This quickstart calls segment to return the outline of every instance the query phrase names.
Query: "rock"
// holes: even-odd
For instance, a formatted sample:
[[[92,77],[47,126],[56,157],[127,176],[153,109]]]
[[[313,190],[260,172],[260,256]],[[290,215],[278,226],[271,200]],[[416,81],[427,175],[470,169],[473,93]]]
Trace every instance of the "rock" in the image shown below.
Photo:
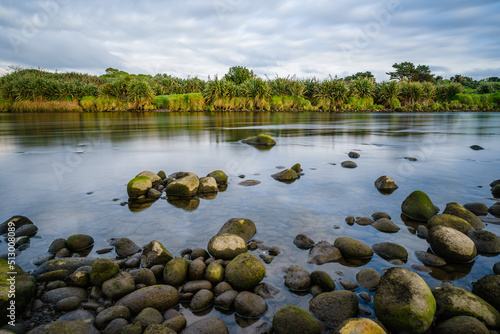
[[[378,324],[374,321],[370,319],[366,318],[353,318],[347,320],[343,322],[336,328],[334,333],[343,334],[359,333],[372,334],[386,334],[386,331]]]
[[[272,146],[276,145],[276,142],[271,136],[263,134],[259,134],[259,135],[242,140],[242,144],[243,143],[254,145],[265,146]]]
[[[206,260],[211,257],[210,256],[206,249],[200,248],[195,248],[191,253],[191,259],[194,260],[200,257],[201,257],[205,260]]]
[[[9,232],[9,227],[14,229],[16,230],[25,225],[33,225],[33,222],[28,218],[24,216],[20,216],[18,215],[10,218],[1,224],[0,225],[0,236]]]
[[[173,307],[179,303],[179,295],[177,289],[168,285],[154,285],[140,289],[133,292],[120,299],[115,305],[120,306],[120,305],[128,307],[132,313],[137,314],[145,308],[150,307],[154,308],[162,312]]]
[[[150,199],[156,200],[160,198],[162,194],[162,192],[156,189],[152,188],[150,188],[147,192],[146,197]]]
[[[356,290],[359,286],[355,283],[351,282],[347,280],[341,280],[340,283],[342,287],[346,290]]]
[[[359,224],[357,225],[365,226],[370,225],[374,222],[371,218],[367,217],[358,217],[355,221],[354,223]]]
[[[272,285],[273,284],[265,283],[261,283],[261,284],[254,288],[254,293],[260,296],[265,299],[271,298],[278,293],[279,293],[280,290]]]
[[[382,232],[389,233],[394,233],[399,231],[400,229],[395,223],[390,220],[386,218],[380,218],[371,224],[371,226],[378,230]]]
[[[428,196],[423,192],[418,190],[411,193],[403,202],[401,206],[402,213],[412,219],[419,221],[427,221],[436,214],[436,210],[433,204]]]
[[[94,240],[91,236],[83,234],[76,234],[69,237],[68,237],[66,241],[68,249],[72,252],[76,252],[90,247],[94,244]]]
[[[48,272],[42,274],[37,277],[37,281],[42,282],[48,282],[52,281],[65,280],[69,273],[68,271],[64,269],[59,269],[61,270],[56,270]]]
[[[219,234],[211,238],[208,244],[207,249],[210,254],[216,258],[219,258],[225,260],[230,260],[234,259],[238,255],[247,252],[247,247],[244,239],[237,235],[226,233],[222,233],[224,234]]]
[[[489,207],[488,212],[495,216],[500,216],[500,202],[496,202],[496,203]]]
[[[41,325],[37,327],[30,331],[30,334],[39,334],[60,333],[83,334],[99,334],[99,331],[90,323],[86,321],[55,321],[47,324]]]
[[[208,290],[212,290],[212,284],[207,280],[197,280],[195,281],[190,281],[184,284],[182,288],[183,292],[186,293],[196,293],[201,290],[204,289]]]
[[[352,226],[354,224],[355,220],[356,219],[352,216],[349,216],[345,218],[345,222],[349,225]]]
[[[307,249],[311,248],[314,244],[315,242],[307,236],[304,234],[300,234],[295,237],[293,242],[298,248],[303,249]]]
[[[310,249],[309,254],[308,263],[320,265],[329,262],[339,261],[342,257],[340,250],[332,245],[326,241],[319,241],[314,247]]]
[[[167,326],[168,325],[162,324],[152,324],[148,326],[143,333],[144,334],[176,334],[177,332]]]
[[[216,262],[211,262],[207,267],[205,273],[205,278],[209,281],[214,285],[218,284],[224,280],[224,269],[222,265]]]
[[[78,271],[66,277],[65,281],[68,285],[80,287],[85,288],[89,286],[90,284],[89,273],[82,271]]]
[[[366,268],[359,271],[356,275],[356,279],[358,284],[362,287],[369,290],[374,290],[379,283],[382,276],[375,270],[370,268]]]
[[[207,177],[213,177],[216,181],[218,185],[227,185],[228,181],[228,177],[224,171],[220,170],[216,170],[208,174]]]
[[[66,239],[62,238],[58,238],[54,240],[49,247],[48,252],[52,254],[57,254],[57,252],[64,248],[67,248]]]
[[[465,220],[475,229],[482,229],[485,227],[481,220],[475,215],[471,212],[458,203],[454,202],[450,202],[452,203],[448,203],[444,211],[443,210],[443,214],[448,214],[456,216],[461,218]]]
[[[286,273],[285,280],[285,285],[292,291],[307,291],[311,286],[311,277],[308,271],[304,268],[297,265],[293,265],[288,268]]]
[[[145,328],[153,324],[161,324],[164,320],[163,316],[158,310],[149,307],[144,309],[135,317],[134,322],[134,323],[138,323],[140,324]]]
[[[430,289],[422,278],[414,272],[400,267],[388,269],[381,279],[374,297],[374,309],[376,317],[380,320],[387,329],[392,332],[399,332],[406,331],[412,333],[425,333],[430,327],[433,321],[436,308],[436,301]]]
[[[167,178],[166,173],[162,170],[161,170],[156,174],[163,180]]]
[[[483,203],[468,203],[463,205],[464,207],[465,208],[470,211],[477,216],[486,216],[488,213],[488,207]]]
[[[166,284],[174,286],[178,286],[183,284],[186,279],[188,272],[188,265],[187,261],[183,258],[174,258],[166,264],[163,273],[163,278]]]
[[[295,180],[299,178],[298,174],[292,169],[286,169],[282,171],[275,174],[271,175],[274,179],[279,181],[283,181],[288,182],[286,181],[291,181]]]
[[[402,246],[395,243],[389,242],[383,242],[372,245],[372,250],[378,255],[383,258],[387,260],[399,259],[406,262],[408,258],[408,254],[406,249]]]
[[[492,274],[483,277],[476,282],[473,282],[472,289],[472,293],[480,297],[484,300],[489,303],[498,310],[500,310],[500,275],[496,274]]]
[[[428,237],[428,229],[425,225],[421,224],[419,225],[418,226],[416,232],[418,237],[425,239],[429,238]]]
[[[421,261],[424,265],[429,266],[438,267],[443,266],[447,264],[446,260],[439,256],[423,251],[415,251],[415,254],[419,261]]]
[[[188,271],[188,275],[191,280],[199,280],[203,279],[206,267],[206,265],[202,259],[196,259],[189,264]]]
[[[500,237],[489,231],[481,230],[474,230],[466,235],[475,243],[476,247],[479,252],[488,253],[500,253]]]
[[[194,174],[188,172],[188,175],[173,181],[167,185],[165,190],[167,195],[169,196],[188,197],[196,195],[198,191],[199,185],[199,181],[198,177]]]
[[[273,316],[272,325],[275,334],[287,334],[291,333],[312,334],[320,334],[321,331],[317,322],[311,315],[310,313],[294,305],[288,305],[280,308]]]
[[[55,304],[61,300],[70,297],[76,297],[82,301],[87,299],[87,293],[85,289],[74,287],[63,287],[55,289],[46,292],[42,294],[41,299],[44,303],[50,303]]]
[[[121,318],[128,320],[131,316],[130,311],[127,307],[123,306],[112,306],[108,308],[97,314],[94,325],[99,329],[104,329],[110,322],[116,319]]]
[[[376,221],[380,219],[385,218],[389,220],[391,220],[392,219],[390,215],[384,212],[376,212],[371,215],[371,216],[374,221]]]
[[[500,198],[500,184],[498,184],[494,186],[491,190],[491,192],[495,199],[496,198]]]
[[[247,291],[243,291],[236,296],[234,300],[234,307],[238,315],[245,318],[258,318],[262,316],[266,312],[267,308],[267,304],[265,300],[260,296],[256,294]]]
[[[341,165],[343,168],[347,168],[352,169],[357,167],[357,164],[355,162],[351,161],[343,161],[341,164]]]
[[[258,285],[265,275],[265,266],[257,257],[249,253],[242,253],[234,258],[226,267],[225,270],[226,281],[233,287],[239,290],[248,290],[253,288]]]
[[[82,301],[79,297],[75,296],[70,297],[64,298],[58,301],[55,305],[55,310],[57,311],[61,311],[66,312],[71,311],[77,309],[80,304]]]
[[[498,262],[494,264],[493,268],[493,272],[498,275],[500,275],[500,262]]]
[[[56,258],[59,258],[70,257],[71,253],[69,249],[65,248],[64,248],[60,250],[59,250],[56,255]]]
[[[485,334],[489,334],[490,332],[484,324],[479,320],[473,317],[469,316],[458,316],[447,320],[443,322],[437,326],[433,329],[433,333],[438,334],[449,334],[466,333]]]
[[[492,329],[496,328],[500,328],[500,314],[494,307],[478,296],[461,288],[450,286],[443,286],[434,289],[433,293],[437,303],[438,307],[436,314],[440,317],[437,319],[446,319],[462,315],[472,316],[480,320],[486,324],[486,326]]]
[[[358,313],[358,306],[359,304],[357,296],[351,291],[340,290],[336,291],[322,293],[309,301],[309,311],[318,319],[324,322],[329,327],[336,327],[342,322],[350,318],[355,318]]]
[[[351,152],[348,153],[348,156],[353,159],[358,159],[360,156],[360,154],[356,152],[351,151]]]
[[[217,297],[216,297],[214,302],[215,306],[219,307],[223,309],[228,310],[232,308],[234,300],[238,294],[239,293],[235,290],[228,290],[230,291],[226,291]]]
[[[117,275],[110,279],[105,281],[102,285],[102,290],[104,294],[108,297],[112,299],[117,299],[122,297],[134,291],[135,289],[135,283],[134,279],[130,273],[124,271],[120,271]]]
[[[303,171],[302,167],[301,169],[301,164],[297,163],[295,164],[290,168],[293,170],[297,173],[299,173]]]
[[[430,218],[427,224],[429,229],[435,226],[444,226],[448,227],[453,228],[465,234],[467,234],[475,230],[475,228],[471,226],[468,222],[461,218],[460,217],[448,214],[439,214]]]
[[[10,294],[15,293],[15,306],[14,308],[18,318],[27,307],[33,297],[35,297],[36,287],[36,279],[23,270],[18,266],[14,264],[12,269],[7,260],[0,258],[0,325],[13,320],[10,316],[12,312],[7,308],[11,307],[11,298],[8,298]],[[13,275],[9,274],[11,272],[17,272],[14,281],[10,280]],[[13,282],[15,286],[11,286]]]
[[[186,326],[187,322],[186,318],[181,314],[176,315],[164,321],[163,324],[164,325],[171,329],[176,333],[178,333],[183,330]]]
[[[215,178],[211,177],[203,177],[199,179],[199,185],[198,192],[201,193],[213,193],[218,192],[218,186],[216,181]]]
[[[473,260],[477,255],[477,250],[473,241],[468,237],[462,233],[452,228],[441,226],[435,226],[429,230],[429,236],[428,240],[433,251],[436,255],[440,256],[449,261],[454,262],[468,262]]]
[[[105,258],[101,258],[92,263],[92,268],[89,274],[90,284],[100,287],[107,280],[117,275],[120,270],[119,265],[115,262],[109,259]]]
[[[83,266],[88,266],[88,265],[92,266],[97,259],[96,258],[78,257],[72,257],[70,258],[65,258],[55,259],[48,261],[44,263],[34,270],[33,274],[36,277],[44,273],[57,270],[66,270],[69,272],[73,272],[77,269]]]
[[[232,288],[230,284],[224,281],[225,282],[221,282],[216,285],[213,290],[215,296],[218,296],[227,291],[232,290]]]
[[[473,150],[484,150],[484,148],[478,145],[473,145],[469,147]]]
[[[90,323],[94,323],[95,317],[92,312],[86,310],[80,309],[78,310],[77,310],[66,313],[58,318],[57,321],[86,321]]]
[[[317,285],[323,290],[321,291],[327,292],[335,290],[335,282],[327,272],[323,271],[316,270],[311,273],[311,284],[313,285]]]
[[[360,241],[347,237],[338,237],[334,242],[334,246],[339,249],[343,257],[352,258],[362,259],[369,258],[373,255],[373,251],[369,246]]]
[[[160,242],[154,240],[144,247],[143,253],[141,259],[141,266],[144,268],[150,268],[155,265],[160,264],[164,265],[174,258],[170,253]]]
[[[130,324],[125,319],[119,318],[110,322],[102,332],[102,334],[121,334],[123,329]]]
[[[210,318],[205,318],[197,321],[192,324],[183,330],[182,329],[181,334],[208,334],[212,333],[223,334],[229,334],[229,330],[226,324],[221,319],[213,317],[208,317]]]
[[[143,330],[142,326],[138,323],[132,323],[134,324],[129,324],[125,326],[120,334],[143,334]]]
[[[160,184],[164,183],[162,182],[162,178],[158,175],[150,171],[144,171],[135,176],[138,177],[145,176],[149,178],[150,179],[152,183],[152,187],[157,188]]]
[[[153,185],[150,179],[146,176],[139,176],[129,181],[129,182],[127,186],[127,191],[129,198],[133,199],[146,195],[146,194],[148,190],[149,189],[153,187]]]
[[[255,180],[246,180],[241,182],[240,182],[237,184],[243,186],[248,187],[255,186],[261,183],[261,181]]]
[[[116,248],[115,249],[116,254],[120,257],[129,257],[127,256],[133,255],[141,251],[141,248],[131,240],[127,238],[117,238],[119,239],[114,239],[109,243]]]
[[[139,284],[143,284],[147,286],[154,285],[156,285],[156,279],[155,275],[151,269],[146,268],[142,268],[140,269],[136,269],[129,272],[130,274],[133,278],[136,285]]]
[[[379,177],[374,183],[375,188],[380,192],[383,193],[389,193],[389,194],[395,191],[398,187],[392,178],[384,175],[384,176]]]
[[[15,237],[31,236],[35,234],[38,230],[38,228],[36,225],[32,224],[27,224],[17,228],[15,231]]]
[[[242,238],[247,243],[257,232],[256,227],[254,222],[249,219],[243,218],[232,218],[226,222],[221,228],[217,234],[229,233],[237,235]]]

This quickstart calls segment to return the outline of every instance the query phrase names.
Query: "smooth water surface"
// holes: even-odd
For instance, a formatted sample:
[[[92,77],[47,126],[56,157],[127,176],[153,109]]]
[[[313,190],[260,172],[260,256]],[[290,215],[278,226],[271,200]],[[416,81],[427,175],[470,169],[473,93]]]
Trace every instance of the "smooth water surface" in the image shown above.
[[[326,271],[338,282],[343,279],[355,282],[355,275],[363,267],[375,268],[379,273],[393,265],[376,255],[367,263],[330,263],[319,266],[307,263],[308,251],[296,248],[292,239],[303,232],[317,242],[323,240],[333,243],[337,236],[350,236],[371,245],[383,241],[396,242],[406,247],[410,256],[404,267],[417,272],[433,287],[448,282],[470,290],[472,281],[492,272],[493,263],[500,261],[499,256],[479,256],[474,263],[426,272],[411,267],[420,264],[413,251],[429,249],[427,242],[415,235],[415,225],[406,225],[401,218],[400,204],[413,190],[423,190],[442,211],[448,202],[484,202],[488,207],[494,203],[488,184],[500,177],[500,113],[377,114],[291,113],[228,113],[91,113],[59,114],[0,114],[0,221],[15,215],[26,215],[40,228],[28,247],[17,256],[17,263],[27,270],[33,269],[32,259],[44,254],[53,239],[86,232],[94,237],[95,245],[90,256],[99,256],[94,251],[108,246],[107,240],[114,237],[127,237],[141,245],[153,240],[161,241],[171,253],[177,255],[184,248],[206,247],[209,240],[228,219],[236,217],[254,220],[258,231],[256,238],[281,249],[282,253],[266,266],[267,274],[264,281],[274,285],[282,291],[268,302],[268,311],[261,319],[243,320],[233,313],[224,314],[213,308],[194,316],[188,309],[181,309],[190,323],[203,315],[218,316],[228,323],[232,332],[251,333],[264,321],[271,322],[275,311],[286,304],[293,304],[308,309],[310,295],[290,293],[284,285],[282,269],[294,263],[309,269]],[[188,171],[203,176],[219,168],[230,176],[229,187],[212,199],[202,199],[183,209],[161,199],[139,212],[133,212],[121,203],[127,201],[126,183],[142,170],[173,172]],[[368,216],[377,211],[387,211],[401,230],[394,234],[382,233],[369,226],[348,226],[343,219],[348,216]],[[296,163],[302,164],[304,175],[292,184],[279,183],[271,177],[280,166],[288,168]],[[278,143],[271,150],[261,150],[239,141],[260,133],[270,134]],[[381,175],[390,175],[400,187],[392,195],[382,195],[374,188],[374,181]],[[346,169],[339,166],[351,150],[360,153],[357,169]],[[251,188],[237,184],[243,180],[259,180],[260,184]],[[486,229],[500,236],[500,225],[488,223]],[[471,150],[470,145],[481,145],[485,150]],[[4,252],[7,244],[2,241],[0,252]],[[418,158],[414,163],[404,157]],[[114,252],[103,255],[112,258]]]

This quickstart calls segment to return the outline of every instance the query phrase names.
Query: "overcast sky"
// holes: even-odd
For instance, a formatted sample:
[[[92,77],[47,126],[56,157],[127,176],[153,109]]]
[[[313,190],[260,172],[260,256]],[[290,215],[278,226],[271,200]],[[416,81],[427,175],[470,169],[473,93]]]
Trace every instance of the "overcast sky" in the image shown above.
[[[186,0],[182,1],[92,0],[1,0],[0,5],[0,68],[6,70],[12,65],[50,70],[83,72],[101,75],[108,66],[136,74],[167,73],[178,77],[197,76],[203,79],[216,74],[223,76],[231,66],[246,66],[259,75],[311,77],[324,78],[329,75],[342,77],[361,71],[371,71],[379,81],[388,80],[386,73],[392,69],[392,64],[406,61],[430,66],[433,73],[448,78],[456,74],[471,76],[476,79],[492,76],[500,76],[500,0],[386,0],[382,1],[362,0],[286,0]]]

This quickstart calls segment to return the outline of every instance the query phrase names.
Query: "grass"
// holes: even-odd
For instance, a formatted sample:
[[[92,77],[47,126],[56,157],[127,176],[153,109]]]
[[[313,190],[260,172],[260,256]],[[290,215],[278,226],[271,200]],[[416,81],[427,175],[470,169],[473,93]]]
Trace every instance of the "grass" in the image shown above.
[[[17,113],[32,113],[65,112],[82,112],[83,108],[79,104],[78,100],[72,100],[70,101],[17,101],[11,104],[9,111]]]

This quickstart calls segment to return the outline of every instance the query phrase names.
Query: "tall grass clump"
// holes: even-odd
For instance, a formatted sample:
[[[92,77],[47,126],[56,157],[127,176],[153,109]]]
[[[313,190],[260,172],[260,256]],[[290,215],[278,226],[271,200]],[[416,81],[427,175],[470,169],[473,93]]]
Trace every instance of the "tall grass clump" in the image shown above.
[[[214,80],[208,81],[203,92],[203,96],[207,104],[210,104],[217,99],[224,98],[231,98],[236,96],[237,91],[237,87],[234,82],[223,79],[220,80],[216,77]]]
[[[401,92],[401,86],[398,82],[394,81],[390,81],[388,82],[383,82],[376,87],[375,94],[377,103],[381,104],[388,108],[393,109],[400,108],[401,106],[399,99]]]
[[[374,95],[375,86],[374,79],[372,78],[359,78],[361,79],[352,80],[349,85],[352,97],[362,98],[366,98],[373,97]]]
[[[155,99],[155,95],[153,91],[147,82],[142,80],[135,80],[128,83],[127,88],[127,100],[132,103],[135,104],[136,108],[141,109],[146,105],[153,103]]]
[[[332,107],[340,107],[347,102],[350,93],[348,85],[344,80],[332,79],[330,76],[330,78],[321,82],[317,85],[316,92],[313,97],[313,100],[317,106],[325,110],[332,109]]]

